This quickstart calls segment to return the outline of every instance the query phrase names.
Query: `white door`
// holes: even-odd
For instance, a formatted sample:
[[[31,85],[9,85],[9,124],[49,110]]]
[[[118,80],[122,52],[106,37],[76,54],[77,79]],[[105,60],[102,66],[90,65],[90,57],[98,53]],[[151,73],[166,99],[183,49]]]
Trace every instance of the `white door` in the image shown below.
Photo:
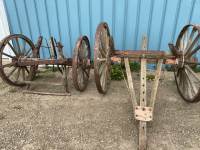
[[[0,41],[5,37],[8,35],[10,35],[10,32],[7,18],[3,2],[3,0],[0,0]],[[10,54],[10,55],[14,55],[14,54],[12,50],[9,46],[6,46],[4,50],[6,52]],[[7,56],[3,55],[3,58],[8,58]],[[12,41],[10,41],[10,42],[12,46]]]

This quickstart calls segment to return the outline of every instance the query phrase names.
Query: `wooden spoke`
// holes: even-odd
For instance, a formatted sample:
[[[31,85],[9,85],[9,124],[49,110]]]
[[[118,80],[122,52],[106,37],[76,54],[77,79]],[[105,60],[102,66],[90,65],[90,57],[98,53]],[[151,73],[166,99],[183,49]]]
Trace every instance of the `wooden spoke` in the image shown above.
[[[25,71],[25,67],[22,67],[22,80],[25,81],[26,81]]]
[[[17,37],[15,38],[16,40],[18,50],[18,54],[21,55],[21,52],[19,42]]]
[[[106,65],[105,75],[103,80],[103,84],[102,87],[104,91],[106,88],[107,80],[108,72],[107,71],[108,69]]]
[[[82,81],[82,68],[77,76],[78,76],[78,81],[81,85]]]
[[[200,79],[194,72],[188,65],[185,65],[185,67],[197,80],[200,81]]]
[[[103,36],[104,42],[103,40],[104,44],[104,51],[106,51],[107,47],[107,42],[106,44],[107,38],[107,29],[105,27],[103,30]]]
[[[83,82],[83,88],[84,86],[84,85],[86,81],[84,73],[84,70],[82,70]]]
[[[186,59],[191,57],[193,55],[200,49],[200,45],[198,46],[191,52],[186,56]]]
[[[187,74],[186,76],[187,85],[188,89],[187,87],[188,91],[188,95],[191,100],[192,96],[191,85],[187,77]]]
[[[106,52],[109,47],[109,38],[110,37],[106,36],[106,41],[105,39],[106,43]]]
[[[83,68],[79,67],[77,72],[77,76],[79,76],[80,72],[81,74],[82,69]]]
[[[87,55],[83,58],[85,59],[88,58],[89,55]]]
[[[31,46],[26,53],[23,55],[27,56],[31,50],[32,48]]]
[[[84,49],[82,51],[82,58],[84,59],[86,54],[87,48],[88,50],[88,45],[86,45]]]
[[[10,43],[9,41],[8,43],[9,47],[10,47],[16,56],[19,56],[17,52],[16,52],[14,48]]]
[[[183,68],[182,73],[182,80],[183,84],[182,82],[183,88],[182,87],[183,91],[183,95],[187,96],[187,91],[188,89],[187,88],[188,84],[187,86],[187,81],[185,73],[185,70]]]
[[[7,77],[9,78],[17,69],[17,67],[14,67],[8,75]]]
[[[192,50],[195,45],[199,39],[200,36],[199,33],[191,44],[186,51],[185,55],[187,58],[187,56]]]
[[[194,26],[193,28],[189,38],[185,51],[185,55],[186,54],[189,47],[190,46],[193,39],[194,35],[196,31],[196,28]]]
[[[182,69],[179,69],[179,80],[178,85],[180,90],[182,91],[183,84],[182,75]]]
[[[180,51],[183,51],[183,41],[181,37],[180,40]]]
[[[3,52],[2,53],[2,54],[8,57],[12,58],[16,60],[19,60],[17,58],[10,55]]]
[[[99,44],[99,51],[101,52],[102,56],[106,57],[106,54],[103,50]]]
[[[23,43],[22,54],[23,55],[24,55],[26,42],[24,39]]]
[[[108,65],[107,67],[107,71],[106,78],[106,87],[107,85],[110,80],[110,75],[111,67],[110,69]]]
[[[105,69],[104,69],[100,79],[100,82],[103,90],[105,90],[105,83],[106,73],[107,67],[106,65]]]
[[[185,53],[187,44],[187,39],[188,33],[188,29],[187,29],[184,34],[184,38],[183,49],[184,54]]]
[[[89,78],[89,74],[85,69],[84,72],[86,74],[87,78]]]
[[[85,45],[85,41],[83,39],[80,46],[80,52],[79,50],[80,55],[78,56],[80,56],[80,60],[84,60],[83,59],[85,55],[84,56]]]
[[[15,81],[17,83],[20,75],[21,67],[19,67],[18,70],[17,75]]]
[[[28,74],[29,74],[29,71],[27,67],[25,65],[25,69]]]
[[[195,94],[199,93],[198,92],[197,88],[192,78],[193,77],[191,77],[189,72],[186,72],[186,74],[187,78],[190,83]]]
[[[79,48],[78,57],[78,58],[81,63],[83,59],[82,60],[81,52],[81,48]]]
[[[81,49],[82,51],[85,47],[85,42],[86,41],[82,40],[81,45]]]
[[[193,64],[200,65],[200,62],[187,61],[183,62],[186,64]]]
[[[99,75],[101,75],[106,66],[106,63],[103,63],[99,70]]]
[[[1,66],[1,68],[11,67],[16,65],[16,62],[7,64]]]
[[[102,50],[105,51],[105,47],[104,38],[104,34],[102,30],[101,33],[100,38],[101,42]]]

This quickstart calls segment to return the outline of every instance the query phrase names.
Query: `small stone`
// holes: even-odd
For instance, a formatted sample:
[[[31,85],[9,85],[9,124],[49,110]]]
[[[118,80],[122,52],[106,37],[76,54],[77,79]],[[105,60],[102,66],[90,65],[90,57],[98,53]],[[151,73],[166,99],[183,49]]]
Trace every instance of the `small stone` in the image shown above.
[[[25,141],[26,140],[21,140],[21,143],[24,143]]]

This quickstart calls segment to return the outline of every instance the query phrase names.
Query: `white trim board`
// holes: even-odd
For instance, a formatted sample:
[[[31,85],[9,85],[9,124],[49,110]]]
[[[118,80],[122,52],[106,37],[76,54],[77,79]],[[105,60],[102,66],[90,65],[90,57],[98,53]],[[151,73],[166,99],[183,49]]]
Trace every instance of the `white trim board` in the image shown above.
[[[3,2],[3,0],[0,0],[0,41],[5,37],[8,35],[10,35],[10,32],[7,18]],[[14,55],[12,51],[9,46],[6,46],[4,51],[10,54],[10,55]],[[7,58],[7,57],[3,55],[3,58]],[[10,42],[11,44],[12,46],[12,41]]]

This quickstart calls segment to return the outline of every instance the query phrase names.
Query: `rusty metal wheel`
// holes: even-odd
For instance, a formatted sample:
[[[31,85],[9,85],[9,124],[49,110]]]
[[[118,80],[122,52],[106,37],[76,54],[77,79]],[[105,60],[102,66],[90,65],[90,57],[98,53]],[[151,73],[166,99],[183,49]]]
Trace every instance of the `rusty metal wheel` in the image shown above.
[[[99,24],[97,28],[95,37],[94,54],[94,73],[96,85],[97,89],[98,89],[99,93],[105,94],[107,91],[109,87],[110,83],[111,64],[111,50],[109,41],[110,39],[110,34],[108,25],[104,22],[103,22]],[[113,46],[114,48],[114,45]]]
[[[80,36],[77,40],[74,51],[73,58],[72,67],[73,83],[76,90],[81,91],[85,90],[86,87],[88,82],[90,71],[90,61],[91,57],[90,44],[88,38],[85,36]]]
[[[175,73],[175,79],[178,90],[183,99],[188,102],[196,102],[200,101],[200,75],[194,71],[197,65],[200,65],[196,56],[200,48],[200,45],[196,45],[199,43],[200,34],[200,26],[196,24],[189,24],[184,27],[177,38],[176,47],[177,50],[181,51],[182,55],[176,59],[175,66],[175,70],[174,75]]]
[[[7,83],[11,85],[19,86],[23,86],[27,85],[22,81],[31,79],[34,77],[29,77],[30,70],[36,67],[38,66],[31,66],[19,67],[17,64],[18,60],[21,58],[25,58],[29,55],[31,51],[33,51],[35,47],[31,40],[26,37],[22,35],[17,34],[13,34],[6,37],[0,42],[0,75],[3,80]],[[10,51],[7,49],[10,48]],[[32,56],[31,54],[30,57]]]

